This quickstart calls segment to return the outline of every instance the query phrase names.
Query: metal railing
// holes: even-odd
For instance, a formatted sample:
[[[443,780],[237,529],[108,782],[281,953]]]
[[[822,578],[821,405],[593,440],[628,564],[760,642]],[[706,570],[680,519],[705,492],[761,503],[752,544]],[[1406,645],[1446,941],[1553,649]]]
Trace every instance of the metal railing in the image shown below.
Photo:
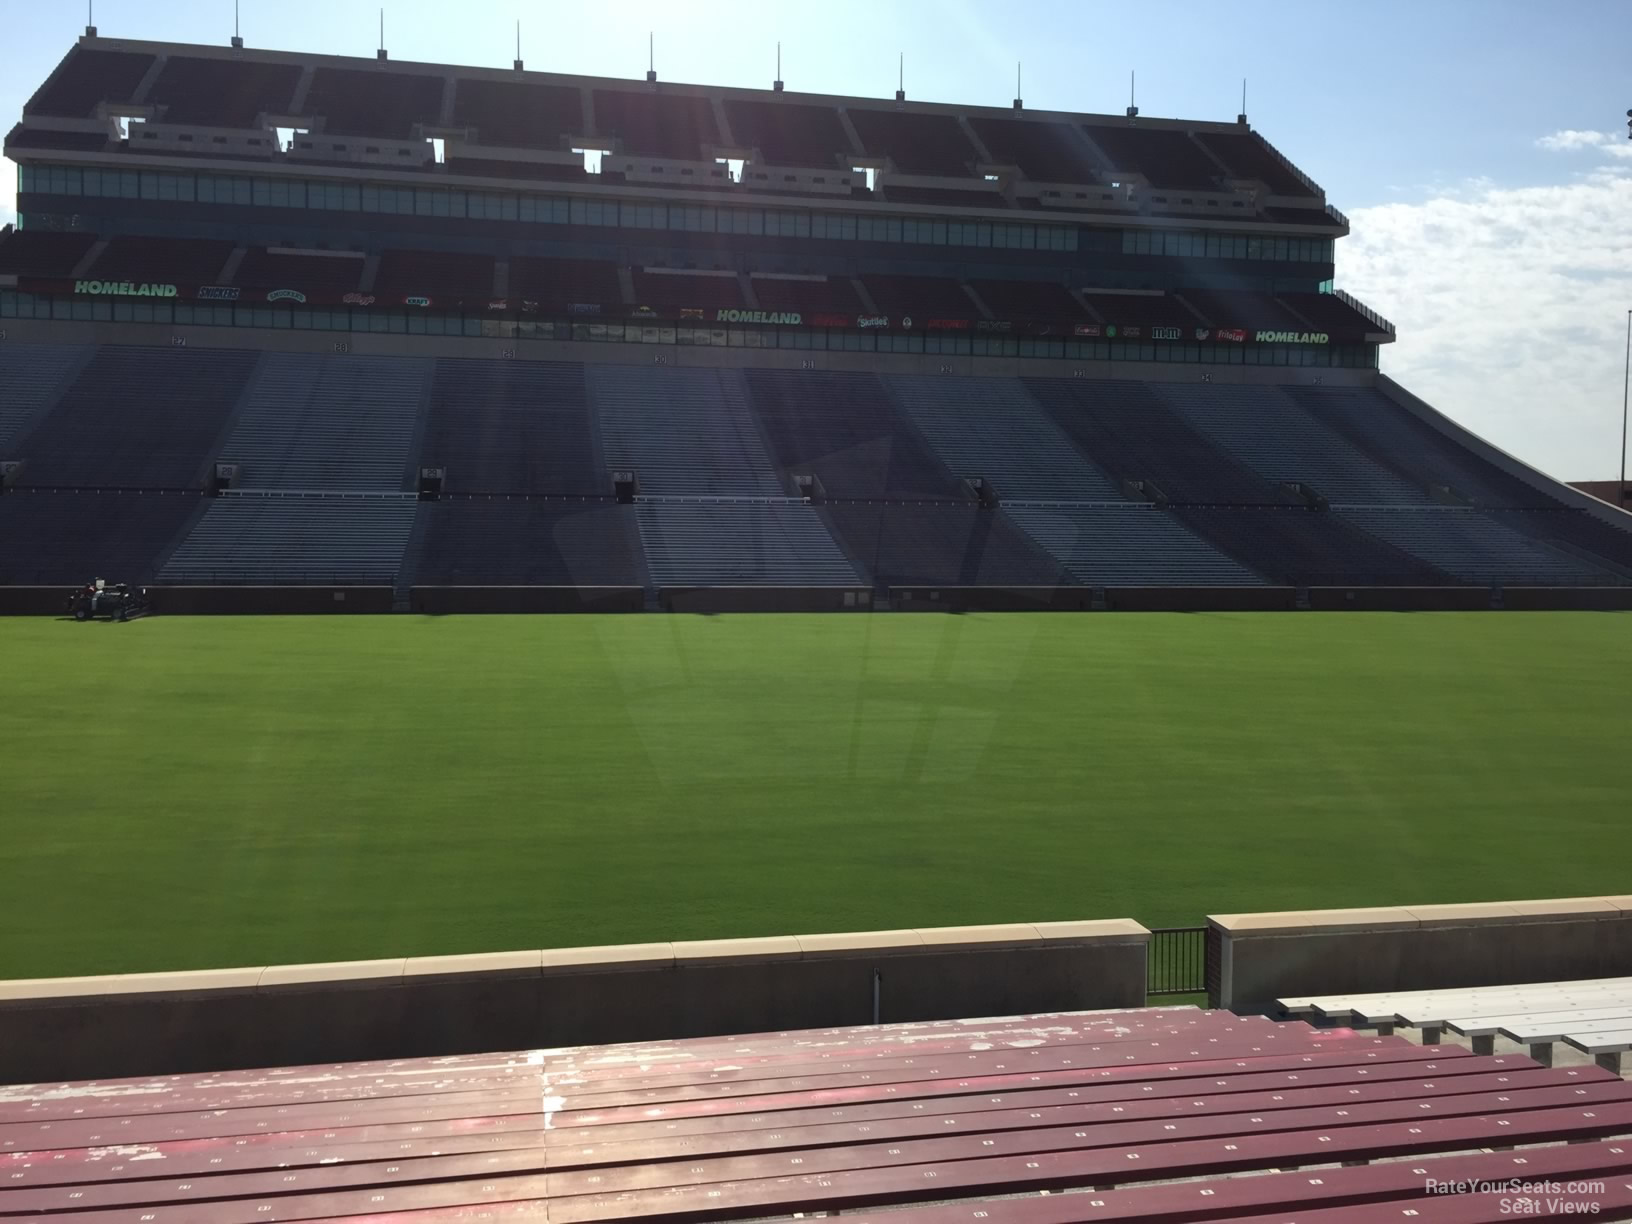
[[[1206,991],[1206,927],[1158,928],[1151,930],[1147,976],[1147,996],[1192,994]]]

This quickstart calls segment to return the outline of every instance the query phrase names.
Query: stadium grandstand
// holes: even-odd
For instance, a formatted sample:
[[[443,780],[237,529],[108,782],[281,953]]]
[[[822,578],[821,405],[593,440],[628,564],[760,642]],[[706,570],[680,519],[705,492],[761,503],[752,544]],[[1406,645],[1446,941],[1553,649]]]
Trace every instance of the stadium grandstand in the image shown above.
[[[1173,607],[1313,607],[1327,588],[1410,591],[1417,606],[1496,606],[1521,586],[1603,606],[1632,586],[1632,539],[1624,513],[1535,472],[1457,427],[1378,372],[1393,326],[1334,285],[1334,248],[1349,226],[1316,185],[1250,125],[850,98],[111,39],[86,34],[32,95],[4,145],[19,167],[18,226],[0,237],[0,373],[9,391],[0,414],[0,582],[15,593],[107,571],[160,588],[362,586],[391,591],[382,607],[413,608],[415,589],[529,587],[623,592],[617,606],[676,607],[665,592],[729,591],[741,606],[908,607],[1019,598],[1056,607],[1128,606],[1120,590]]]

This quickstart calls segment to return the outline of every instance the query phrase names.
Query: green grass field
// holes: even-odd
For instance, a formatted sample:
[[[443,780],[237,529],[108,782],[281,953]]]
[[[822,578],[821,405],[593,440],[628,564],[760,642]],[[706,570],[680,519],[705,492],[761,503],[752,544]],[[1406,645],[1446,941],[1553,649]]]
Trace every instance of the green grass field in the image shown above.
[[[1128,915],[1152,925],[1196,923],[1207,912],[1626,892],[1632,617],[1609,614],[1155,615],[157,618],[124,626],[19,618],[0,622],[0,923],[0,977],[112,972],[663,939]]]

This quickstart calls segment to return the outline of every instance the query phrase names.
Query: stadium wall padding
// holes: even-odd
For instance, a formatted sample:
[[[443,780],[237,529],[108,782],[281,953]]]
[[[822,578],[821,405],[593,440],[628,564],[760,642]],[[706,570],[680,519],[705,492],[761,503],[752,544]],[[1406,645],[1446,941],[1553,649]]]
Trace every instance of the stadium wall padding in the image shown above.
[[[1246,1012],[1272,1009],[1277,999],[1312,995],[1404,992],[1632,975],[1632,896],[1209,916],[1209,1003]]]
[[[1131,920],[1115,919],[629,945],[190,972],[0,982],[0,1083],[148,1075],[871,1024],[876,976],[880,1023],[1144,1006],[1149,930]]]
[[[1492,609],[1492,592],[1487,586],[1465,587],[1310,587],[1307,592],[1309,609],[1319,611],[1479,611]]]
[[[659,602],[663,611],[685,613],[867,611],[872,607],[872,592],[870,588],[744,586],[740,587],[713,587],[662,588],[659,592]]]
[[[413,612],[430,615],[466,613],[544,613],[639,612],[645,608],[644,590],[639,587],[502,586],[416,586],[410,589],[409,604]]]
[[[390,586],[149,586],[154,613],[180,615],[228,614],[279,615],[284,614],[387,613],[392,610],[394,592]]]

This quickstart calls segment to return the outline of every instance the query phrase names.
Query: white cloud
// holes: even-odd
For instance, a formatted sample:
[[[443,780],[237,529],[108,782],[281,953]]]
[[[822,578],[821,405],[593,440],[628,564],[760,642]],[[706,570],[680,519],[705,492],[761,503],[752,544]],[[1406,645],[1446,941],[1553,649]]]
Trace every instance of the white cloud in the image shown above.
[[[1632,159],[1632,142],[1616,133],[1585,130],[1561,130],[1536,140],[1537,146],[1545,150],[1556,152],[1575,152],[1591,150],[1613,158]]]
[[[1559,185],[1504,189],[1484,182],[1472,189],[1436,193],[1419,203],[1390,203],[1351,212],[1352,235],[1339,244],[1339,284],[1397,323],[1399,340],[1383,349],[1382,369],[1442,411],[1503,449],[1564,480],[1613,478],[1618,469],[1626,313],[1632,301],[1632,168],[1610,161]],[[1550,138],[1561,148],[1598,148],[1574,139],[1603,134],[1562,132]]]

